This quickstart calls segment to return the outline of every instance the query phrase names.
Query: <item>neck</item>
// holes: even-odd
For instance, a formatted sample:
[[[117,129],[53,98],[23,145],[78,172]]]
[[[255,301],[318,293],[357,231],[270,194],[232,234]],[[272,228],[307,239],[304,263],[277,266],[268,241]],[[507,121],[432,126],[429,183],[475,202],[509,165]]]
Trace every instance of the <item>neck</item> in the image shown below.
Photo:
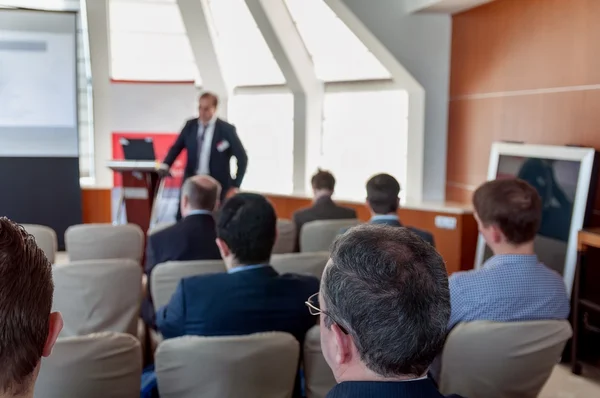
[[[333,192],[328,190],[315,190],[314,193],[314,201],[316,201],[322,198],[327,197],[331,197],[333,194]]]
[[[393,377],[385,377],[378,374],[363,366],[359,368],[348,368],[340,374],[335,376],[337,383],[357,381],[391,382],[395,382],[412,380],[420,378],[425,375],[400,375]]]
[[[373,217],[378,216],[389,216],[398,217],[398,216],[397,212],[391,212],[383,214],[379,214],[372,212],[372,215]]]
[[[501,243],[491,249],[495,255],[533,255],[535,254],[533,241],[523,244],[519,245],[515,245],[507,243]]]

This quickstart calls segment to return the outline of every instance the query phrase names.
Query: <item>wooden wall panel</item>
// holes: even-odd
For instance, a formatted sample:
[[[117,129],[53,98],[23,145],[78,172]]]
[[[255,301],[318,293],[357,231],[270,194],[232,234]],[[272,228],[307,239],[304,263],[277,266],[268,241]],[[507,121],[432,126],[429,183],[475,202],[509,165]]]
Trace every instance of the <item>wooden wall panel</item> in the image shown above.
[[[111,204],[111,189],[102,189],[82,188],[82,198],[83,220],[84,223],[112,223]]]

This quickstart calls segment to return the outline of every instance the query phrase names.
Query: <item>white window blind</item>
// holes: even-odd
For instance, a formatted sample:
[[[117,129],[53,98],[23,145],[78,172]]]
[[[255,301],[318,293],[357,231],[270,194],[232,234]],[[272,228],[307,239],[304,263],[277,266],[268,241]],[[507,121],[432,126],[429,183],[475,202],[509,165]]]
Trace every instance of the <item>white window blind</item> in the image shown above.
[[[404,91],[375,91],[363,92],[326,93],[324,101],[324,118],[322,140],[321,168],[331,171],[336,179],[336,197],[349,200],[364,201],[366,194],[365,186],[368,179],[377,173],[388,173],[397,178],[402,186],[406,179],[408,111],[408,94]]]
[[[236,125],[238,134],[248,154],[249,159],[247,172],[242,187],[245,190],[283,194],[291,194],[293,189],[293,95],[287,94],[262,94],[234,95],[229,102],[229,121]]]

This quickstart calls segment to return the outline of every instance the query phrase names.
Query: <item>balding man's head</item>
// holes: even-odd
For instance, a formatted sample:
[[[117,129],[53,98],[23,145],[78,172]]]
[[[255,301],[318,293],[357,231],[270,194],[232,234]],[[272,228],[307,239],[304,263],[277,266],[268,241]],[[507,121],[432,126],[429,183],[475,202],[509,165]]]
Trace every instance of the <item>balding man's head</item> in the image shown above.
[[[212,211],[216,210],[221,191],[221,185],[213,177],[202,175],[187,178],[182,187],[181,213],[184,217],[188,215],[190,211],[197,210],[203,210]]]

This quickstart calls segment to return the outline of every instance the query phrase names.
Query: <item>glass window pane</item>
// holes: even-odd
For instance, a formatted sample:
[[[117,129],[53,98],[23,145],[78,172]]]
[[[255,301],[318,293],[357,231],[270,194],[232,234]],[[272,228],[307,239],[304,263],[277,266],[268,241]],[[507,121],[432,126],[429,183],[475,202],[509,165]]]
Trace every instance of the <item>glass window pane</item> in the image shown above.
[[[325,81],[345,81],[375,79],[384,79],[392,77],[389,72],[343,22],[335,14],[323,0],[285,0],[291,15],[308,50],[312,57],[317,77]]]
[[[230,122],[236,125],[237,131],[249,157],[248,168],[242,187],[245,190],[283,194],[291,194],[293,189],[293,95],[285,94],[234,95],[230,100],[228,109]]]
[[[209,0],[209,6],[217,38],[216,45],[226,82],[233,87],[238,86],[284,84],[285,80],[281,71],[267,45],[244,0]]]
[[[182,18],[180,14],[179,9],[175,4],[155,2],[125,1],[116,1],[112,0],[110,6],[109,13],[111,31],[132,32],[167,33],[175,33],[184,34],[186,33]]]
[[[326,93],[324,103],[324,119],[322,137],[322,148],[321,167],[331,171],[336,178],[336,198],[363,201],[366,195],[365,184],[370,177],[379,173],[388,173],[397,178],[402,186],[406,179],[408,95],[405,91],[379,91],[369,92]]]

